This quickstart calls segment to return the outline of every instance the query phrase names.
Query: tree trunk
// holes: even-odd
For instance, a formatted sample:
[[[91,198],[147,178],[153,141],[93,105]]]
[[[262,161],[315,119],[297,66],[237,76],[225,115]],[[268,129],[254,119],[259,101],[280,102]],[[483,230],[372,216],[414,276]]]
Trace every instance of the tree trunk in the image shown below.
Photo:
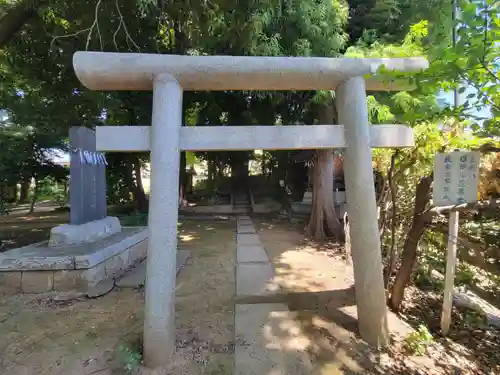
[[[344,249],[345,247],[345,256],[347,264],[352,265],[351,248],[350,234],[349,221],[348,216],[346,211],[343,218],[344,222],[344,226],[345,242]]]
[[[29,190],[31,181],[31,177],[25,177],[21,182],[20,194],[19,203],[24,203],[28,201],[29,195]]]
[[[69,180],[65,179],[63,185],[63,187],[64,197],[66,201],[68,198],[68,181]]]
[[[188,181],[188,175],[186,169],[187,163],[186,156],[186,152],[182,151],[180,154],[179,185],[179,191],[182,192],[181,199],[184,200]]]
[[[142,181],[141,170],[141,166],[140,161],[137,156],[134,161],[134,166],[135,188],[135,192],[134,197],[137,209],[142,212],[145,212],[147,209],[147,200]]]
[[[334,236],[340,241],[344,241],[344,235],[343,228],[335,211],[333,192],[333,177],[334,167],[333,150],[317,150],[313,170],[313,195],[312,199],[313,203],[309,222],[306,231],[306,235],[318,240],[322,241],[328,236]],[[320,124],[328,124],[334,121],[335,113],[335,106],[331,97],[328,102],[319,109],[318,117]]]
[[[429,202],[431,185],[433,178],[428,176],[421,178],[416,188],[415,207],[414,212],[413,221],[405,240],[401,257],[401,265],[398,271],[392,290],[389,303],[391,308],[395,311],[399,311],[402,302],[404,297],[404,292],[406,287],[410,281],[413,269],[416,263],[418,246],[419,241],[424,232],[429,221],[432,216],[426,215],[425,211]]]
[[[335,236],[339,241],[344,241],[344,235],[343,230],[335,210],[333,195],[333,150],[316,150],[316,158],[313,169],[313,187],[312,208],[309,222],[306,231],[306,235],[320,241],[324,240],[327,236]]]
[[[396,263],[396,239],[397,209],[396,200],[397,194],[396,189],[396,185],[394,182],[394,169],[395,163],[396,153],[391,156],[391,164],[388,175],[388,187],[390,191],[391,201],[392,205],[391,210],[391,239],[389,252],[387,265],[386,269],[384,273],[384,285],[387,289],[388,284]]]
[[[35,206],[38,196],[39,193],[38,182],[35,176],[35,182],[33,194],[30,206],[29,213],[29,214],[33,214],[34,212]]]
[[[225,166],[221,161],[216,168],[216,173],[218,181],[222,182],[224,179],[224,172]]]
[[[9,8],[0,19],[0,48],[5,46],[15,34],[16,32],[20,30],[31,17],[36,16],[38,8],[46,2],[42,0],[24,0]]]
[[[122,194],[121,198],[128,203],[135,202],[135,187],[133,171],[133,163],[132,158],[128,155],[124,155],[125,162],[124,181],[125,185]]]
[[[207,174],[207,187],[210,193],[212,193],[214,190],[214,182],[216,170],[216,166],[214,161],[210,160],[207,161],[208,166],[207,169],[208,169]]]

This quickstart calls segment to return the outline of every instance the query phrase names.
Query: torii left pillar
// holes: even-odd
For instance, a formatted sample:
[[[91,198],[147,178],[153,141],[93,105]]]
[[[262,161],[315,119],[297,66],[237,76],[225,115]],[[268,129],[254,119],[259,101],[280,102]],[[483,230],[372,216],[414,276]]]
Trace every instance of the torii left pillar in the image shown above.
[[[174,306],[176,275],[179,170],[180,158],[179,137],[182,119],[182,102],[183,90],[175,78],[168,74],[158,74],[154,79],[151,141],[151,179],[148,226],[149,230],[147,264],[144,336],[144,351],[146,364],[151,367],[165,366],[165,358],[170,358],[175,348],[175,310]]]

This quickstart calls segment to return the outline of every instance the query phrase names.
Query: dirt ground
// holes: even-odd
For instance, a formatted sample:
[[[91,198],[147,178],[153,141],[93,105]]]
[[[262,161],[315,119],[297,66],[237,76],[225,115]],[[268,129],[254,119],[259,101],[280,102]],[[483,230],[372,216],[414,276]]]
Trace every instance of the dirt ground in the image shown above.
[[[322,247],[303,239],[301,226],[291,226],[284,221],[261,217],[254,220],[261,240],[276,270],[275,281],[286,292],[288,308],[294,313],[301,335],[307,338],[305,351],[313,363],[316,375],[383,374],[499,374],[490,360],[500,347],[497,333],[465,328],[454,332],[449,339],[440,338],[434,331],[439,314],[439,300],[427,293],[411,287],[401,316],[410,326],[398,323],[397,332],[425,323],[436,336],[423,357],[408,355],[399,336],[394,336],[392,346],[384,353],[374,353],[357,336],[352,270],[333,243]],[[13,375],[99,375],[126,374],[125,366],[132,364],[140,351],[144,300],[143,290],[116,289],[97,299],[59,301],[52,295],[0,297],[0,374]],[[176,350],[169,368],[154,372],[140,367],[127,373],[143,375],[179,374],[184,375],[228,375],[233,373],[234,332],[235,256],[235,222],[184,221],[180,228],[179,247],[190,251],[192,257],[178,275],[176,294]],[[40,212],[28,218],[22,210],[0,220],[0,233],[15,230],[20,241],[34,241],[30,233],[25,240],[23,231],[37,233],[49,230],[54,225],[67,220],[67,213]],[[122,348],[129,349],[128,355]]]
[[[10,210],[10,215],[0,216],[0,252],[13,248],[19,247],[46,240],[49,238],[50,231],[52,227],[62,224],[67,223],[69,219],[69,213],[66,211],[56,210],[56,206],[48,202],[42,202],[37,205],[33,214],[29,214],[29,204],[19,205]]]
[[[142,332],[144,299],[143,290],[115,289],[111,293],[96,299],[58,301],[49,296],[16,296],[0,299],[0,374],[13,375],[91,375],[127,374],[123,367],[132,362],[121,348],[129,348],[133,356],[140,351],[139,346]],[[191,251],[191,258],[178,275],[176,294],[176,351],[170,368],[156,373],[188,375],[209,374],[232,374],[234,342],[234,299],[235,223],[207,222],[183,222],[180,231],[179,248]],[[139,374],[150,374],[149,370],[138,370],[128,373]]]
[[[325,371],[320,371],[321,375],[346,374],[443,374],[496,374],[500,372],[491,361],[487,363],[484,357],[490,357],[500,349],[500,341],[490,336],[498,337],[498,332],[484,331],[480,332],[476,329],[463,329],[459,335],[450,335],[451,340],[440,337],[434,329],[439,326],[440,305],[436,299],[422,292],[416,293],[416,288],[410,288],[404,310],[406,314],[400,317],[409,324],[401,324],[401,320],[389,319],[389,324],[392,332],[407,333],[410,326],[415,330],[422,323],[429,327],[434,336],[433,343],[428,347],[424,356],[415,356],[408,353],[399,334],[392,337],[392,345],[383,353],[375,354],[358,337],[355,318],[356,312],[354,296],[352,268],[347,264],[341,250],[333,244],[320,245],[303,240],[302,227],[263,217],[257,225],[260,238],[276,270],[276,282],[286,291],[290,292],[288,301],[289,309],[298,312],[302,333],[314,344],[309,346],[308,351],[317,367],[321,367]],[[475,334],[484,339],[472,344],[471,339]],[[432,316],[434,320],[419,319],[423,315]],[[455,322],[460,318],[454,310]],[[436,313],[429,314],[429,308]],[[434,300],[433,304],[429,303],[429,299]]]

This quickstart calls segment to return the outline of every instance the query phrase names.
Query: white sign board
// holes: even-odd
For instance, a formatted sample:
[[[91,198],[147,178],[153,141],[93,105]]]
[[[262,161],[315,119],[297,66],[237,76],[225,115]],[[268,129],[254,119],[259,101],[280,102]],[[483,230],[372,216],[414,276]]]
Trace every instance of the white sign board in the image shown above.
[[[477,201],[480,156],[479,152],[467,152],[458,151],[449,153],[439,153],[435,155],[434,172],[433,195],[433,204],[436,206],[448,206],[466,203],[472,203]]]

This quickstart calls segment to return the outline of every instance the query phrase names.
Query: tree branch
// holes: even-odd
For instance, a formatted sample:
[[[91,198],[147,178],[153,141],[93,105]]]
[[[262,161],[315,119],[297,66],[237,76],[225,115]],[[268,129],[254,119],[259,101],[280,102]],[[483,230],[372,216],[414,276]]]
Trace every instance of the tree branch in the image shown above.
[[[391,241],[389,253],[389,257],[385,275],[384,276],[384,281],[386,288],[389,281],[390,276],[392,273],[395,266],[396,229],[396,217],[397,213],[396,198],[396,188],[394,182],[394,170],[395,160],[398,154],[399,150],[396,150],[393,154],[391,158],[391,165],[389,170],[388,179],[389,186],[391,197],[392,204],[391,217]]]
[[[9,8],[0,19],[0,48],[4,47],[21,28],[25,25],[28,20],[36,15],[38,9],[48,0],[24,0]]]
[[[500,207],[500,199],[495,200],[493,199],[486,201],[480,201],[472,203],[468,203],[464,204],[438,207],[431,207],[425,214],[431,217],[438,215],[442,215],[449,212],[453,211],[466,212],[470,212],[474,213],[480,211],[497,208]]]

